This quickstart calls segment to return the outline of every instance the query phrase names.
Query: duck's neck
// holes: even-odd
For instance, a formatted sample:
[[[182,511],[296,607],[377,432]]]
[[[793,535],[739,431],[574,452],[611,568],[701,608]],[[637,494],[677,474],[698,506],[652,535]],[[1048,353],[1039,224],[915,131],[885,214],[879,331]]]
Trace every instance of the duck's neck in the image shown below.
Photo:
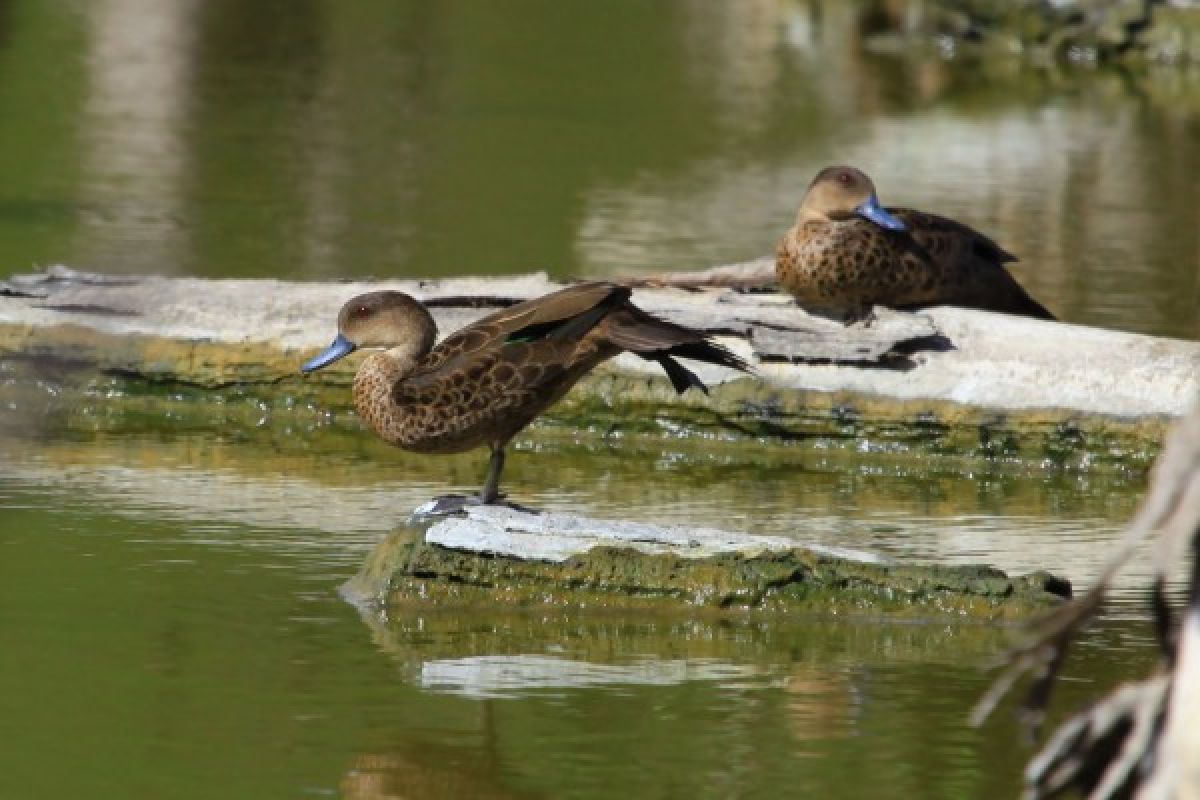
[[[416,367],[418,361],[412,354],[398,349],[373,353],[361,363],[356,373],[353,386],[353,396],[357,413],[380,437],[396,445],[401,434],[403,409],[395,401],[394,386],[411,374]]]
[[[815,222],[829,222],[829,216],[801,205],[798,210],[795,225],[796,228],[802,228],[806,223]]]

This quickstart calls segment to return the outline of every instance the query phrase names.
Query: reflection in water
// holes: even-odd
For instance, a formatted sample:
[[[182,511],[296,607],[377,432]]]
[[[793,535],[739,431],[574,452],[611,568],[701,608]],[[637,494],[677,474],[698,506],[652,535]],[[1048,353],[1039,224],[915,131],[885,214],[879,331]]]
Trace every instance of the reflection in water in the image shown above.
[[[434,798],[484,800],[516,800],[520,798],[539,798],[552,796],[538,792],[531,792],[507,786],[496,773],[496,766],[470,748],[455,749],[431,747],[429,743],[422,742],[412,745],[409,750],[399,749],[384,753],[365,754],[356,758],[353,769],[345,775],[339,786],[340,796],[349,800],[399,800],[409,798]]]
[[[182,3],[147,10],[126,0],[54,8],[0,43],[0,68],[28,91],[0,89],[0,142],[13,142],[0,209],[0,229],[11,271],[54,260],[110,270],[297,277],[521,272],[544,268],[559,276],[703,267],[765,255],[790,223],[807,182],[825,163],[855,162],[876,177],[885,200],[958,217],[1018,253],[1020,281],[1066,320],[1195,337],[1199,246],[1195,81],[1182,73],[1041,72],[1014,61],[972,61],[890,46],[868,4],[836,0],[584,4],[565,15],[553,0],[530,0],[510,6],[419,1]],[[31,118],[25,96],[57,97],[56,105]],[[83,61],[49,67],[44,52]],[[78,28],[83,46],[61,46]],[[9,4],[30,13],[35,0]]]
[[[520,611],[469,608],[400,613],[388,618],[363,609],[362,616],[379,648],[394,660],[405,679],[428,690],[476,698],[539,699],[547,701],[601,690],[614,698],[636,696],[642,688],[673,687],[692,692],[703,686],[736,695],[738,706],[759,707],[743,724],[756,726],[760,714],[776,715],[782,702],[788,729],[798,742],[838,738],[853,733],[876,697],[868,687],[870,671],[883,666],[893,669],[909,664],[977,664],[1001,651],[1010,640],[1008,631],[986,626],[894,626],[862,620],[851,621],[697,616],[628,618],[619,613],[555,609]]]
[[[125,271],[157,273],[178,269],[177,253],[188,249],[183,196],[191,165],[183,137],[193,77],[189,60],[194,46],[195,1],[145,4],[139,0],[104,0],[90,4],[90,52],[87,57],[88,92],[82,115],[88,130],[84,143],[81,202],[89,211],[79,232],[81,263],[123,263]]]
[[[632,686],[665,686],[697,681],[729,683],[741,683],[758,674],[754,668],[730,663],[663,659],[645,660],[629,665],[604,664],[531,654],[519,654],[510,656],[488,655],[427,661],[421,664],[418,683],[423,689],[453,693],[477,698],[511,697],[544,690]]]
[[[948,627],[783,619],[630,618],[602,611],[531,610],[524,613],[474,608],[406,613],[386,621],[364,614],[378,646],[393,660],[406,681],[456,694],[485,697],[486,718],[479,723],[488,752],[507,755],[507,772],[544,786],[579,786],[590,796],[599,782],[659,786],[656,770],[678,777],[681,796],[710,796],[707,781],[744,781],[742,792],[772,785],[763,776],[785,775],[800,794],[837,788],[848,796],[992,796],[976,784],[990,771],[1021,757],[1011,749],[981,770],[975,753],[990,751],[985,742],[954,719],[955,707],[987,680],[977,667],[1007,645],[1007,633],[981,626]],[[409,759],[396,758],[397,770],[415,768]],[[914,767],[929,773],[915,780],[904,771]],[[946,725],[929,724],[945,712]],[[899,773],[884,764],[906,764]],[[845,771],[857,759],[858,769]]]
[[[786,692],[787,724],[788,731],[797,744],[799,752],[803,753],[805,745],[810,742],[826,742],[852,736],[860,726],[857,722],[865,711],[865,696],[844,670],[831,669],[828,665],[805,663],[793,663],[785,678],[784,687]]]

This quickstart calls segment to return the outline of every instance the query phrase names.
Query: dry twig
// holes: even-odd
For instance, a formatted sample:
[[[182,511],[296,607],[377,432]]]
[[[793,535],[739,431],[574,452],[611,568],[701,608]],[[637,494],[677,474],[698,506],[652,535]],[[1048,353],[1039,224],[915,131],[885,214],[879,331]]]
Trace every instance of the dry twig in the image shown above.
[[[1011,653],[1007,667],[973,710],[971,722],[979,725],[1022,677],[1033,676],[1022,710],[1026,722],[1034,729],[1042,721],[1056,676],[1064,662],[1072,639],[1102,608],[1112,581],[1142,542],[1154,534],[1152,608],[1163,656],[1157,671],[1144,681],[1126,684],[1063,724],[1031,762],[1026,772],[1026,797],[1047,798],[1074,789],[1091,799],[1138,797],[1200,797],[1200,672],[1200,571],[1195,568],[1200,529],[1200,405],[1172,429],[1152,476],[1149,492],[1094,587],[1079,599],[1059,609],[1040,623],[1027,644]],[[1182,639],[1165,589],[1191,549],[1193,566]]]

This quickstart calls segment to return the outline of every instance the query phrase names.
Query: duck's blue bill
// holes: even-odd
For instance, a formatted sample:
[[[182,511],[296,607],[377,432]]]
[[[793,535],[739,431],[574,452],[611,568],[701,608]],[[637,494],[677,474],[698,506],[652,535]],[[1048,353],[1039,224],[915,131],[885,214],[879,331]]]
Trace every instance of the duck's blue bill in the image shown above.
[[[855,209],[856,213],[882,227],[890,230],[901,231],[907,230],[907,225],[884,209],[880,204],[876,196],[872,194],[869,199]]]
[[[339,333],[337,337],[326,350],[301,366],[301,372],[306,374],[324,367],[346,356],[355,350],[355,344]]]

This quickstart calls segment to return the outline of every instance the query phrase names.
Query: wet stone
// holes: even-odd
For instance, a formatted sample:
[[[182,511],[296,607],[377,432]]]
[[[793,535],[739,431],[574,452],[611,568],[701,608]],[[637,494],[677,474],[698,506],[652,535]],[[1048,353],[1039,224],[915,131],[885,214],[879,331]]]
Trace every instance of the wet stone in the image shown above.
[[[1051,608],[1070,596],[1070,582],[1045,572],[1013,577],[987,566],[951,566],[901,563],[869,552],[804,544],[793,539],[717,530],[602,520],[567,514],[538,514],[503,508],[473,507],[451,516],[418,519],[388,535],[369,556],[360,573],[343,587],[344,596],[362,608],[384,613],[409,607],[547,607],[604,609],[685,610],[719,613],[778,612],[899,617],[924,620],[1002,621],[1020,619]]]

